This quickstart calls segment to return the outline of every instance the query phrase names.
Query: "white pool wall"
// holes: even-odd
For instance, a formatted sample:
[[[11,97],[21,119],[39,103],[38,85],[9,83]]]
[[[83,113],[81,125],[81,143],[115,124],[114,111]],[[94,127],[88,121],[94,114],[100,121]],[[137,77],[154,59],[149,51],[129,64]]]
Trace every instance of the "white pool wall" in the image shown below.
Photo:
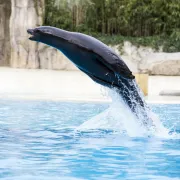
[[[46,70],[22,69],[4,68],[0,68],[0,80],[1,84],[0,89],[0,97],[5,99],[9,98],[20,99],[50,100],[73,101],[85,101],[108,102],[112,100],[105,95],[104,91],[102,87],[94,82],[86,75],[81,72],[77,71],[64,71]],[[164,96],[159,96],[159,93],[164,90],[173,90],[180,91],[180,76],[149,76],[149,83],[148,88],[149,96],[146,98],[148,102],[155,103],[180,103],[180,96],[176,97],[172,96],[168,97]]]

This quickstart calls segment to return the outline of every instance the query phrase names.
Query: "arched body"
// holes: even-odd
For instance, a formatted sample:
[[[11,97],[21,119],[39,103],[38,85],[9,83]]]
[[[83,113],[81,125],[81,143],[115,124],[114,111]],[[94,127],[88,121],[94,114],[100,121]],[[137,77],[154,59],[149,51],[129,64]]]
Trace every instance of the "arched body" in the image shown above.
[[[66,31],[52,27],[42,26],[37,28],[28,30],[28,33],[32,35],[29,39],[35,41],[43,43],[51,46],[59,50],[70,60],[82,71],[86,74],[93,80],[98,83],[104,86],[111,88],[115,88],[117,92],[121,95],[126,104],[130,107],[133,112],[135,112],[137,105],[141,106],[143,108],[145,107],[145,103],[142,99],[137,88],[136,83],[132,74],[132,73],[122,59],[110,48],[106,45],[100,41],[90,36],[80,33]]]

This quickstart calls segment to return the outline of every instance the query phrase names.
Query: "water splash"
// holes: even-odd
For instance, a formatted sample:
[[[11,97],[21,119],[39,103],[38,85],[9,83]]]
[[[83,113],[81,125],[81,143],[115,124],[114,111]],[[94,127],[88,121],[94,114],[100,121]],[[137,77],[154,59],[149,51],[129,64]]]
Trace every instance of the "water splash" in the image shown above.
[[[87,121],[76,129],[82,131],[87,130],[100,129],[111,130],[125,134],[131,137],[153,136],[168,138],[170,137],[169,132],[169,130],[163,126],[163,125],[156,114],[154,114],[145,102],[142,93],[136,84],[136,82],[133,82],[137,89],[137,90],[145,105],[145,107],[143,107],[137,102],[134,101],[133,97],[130,97],[135,104],[136,106],[134,114],[131,109],[127,106],[122,98],[116,90],[105,88],[106,96],[110,96],[112,100],[112,102],[109,107],[108,109]],[[129,94],[133,95],[133,91]]]

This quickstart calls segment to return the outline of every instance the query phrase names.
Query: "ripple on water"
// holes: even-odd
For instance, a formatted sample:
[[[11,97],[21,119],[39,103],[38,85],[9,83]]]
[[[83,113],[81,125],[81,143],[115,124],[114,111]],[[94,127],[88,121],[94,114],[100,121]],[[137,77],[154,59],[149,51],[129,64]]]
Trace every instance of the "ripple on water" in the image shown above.
[[[1,101],[0,108],[0,178],[4,180],[12,180],[16,179],[21,180],[32,180],[36,179],[41,180],[48,180],[59,179],[63,180],[100,179],[109,179],[158,180],[175,180],[180,178],[180,140],[179,136],[180,124],[180,105],[152,105],[153,111],[157,113],[165,127],[170,130],[176,132],[177,136],[162,137],[152,136],[148,137],[128,136],[127,133],[120,133],[116,130],[104,129],[100,129],[81,131],[77,131],[77,127],[89,119],[108,108],[108,104],[92,104],[52,102],[24,101]],[[133,126],[129,126],[129,130],[133,130]]]

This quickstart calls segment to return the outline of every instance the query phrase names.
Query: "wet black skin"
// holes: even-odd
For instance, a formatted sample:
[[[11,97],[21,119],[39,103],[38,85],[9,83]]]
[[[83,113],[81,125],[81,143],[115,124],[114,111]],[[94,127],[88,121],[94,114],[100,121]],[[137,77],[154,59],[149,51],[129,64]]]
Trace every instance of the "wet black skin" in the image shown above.
[[[53,47],[60,51],[70,60],[82,71],[86,74],[93,80],[98,83],[104,86],[111,88],[115,88],[116,90],[122,97],[125,102],[131,109],[134,113],[136,111],[136,107],[139,103],[139,105],[144,108],[145,104],[143,100],[142,100],[136,87],[135,88],[136,84],[132,73],[124,62],[113,50],[103,43],[96,39],[90,36],[81,33],[71,32],[66,31],[52,27],[43,26],[33,29],[28,29],[27,32],[31,35],[30,40],[43,43]]]

